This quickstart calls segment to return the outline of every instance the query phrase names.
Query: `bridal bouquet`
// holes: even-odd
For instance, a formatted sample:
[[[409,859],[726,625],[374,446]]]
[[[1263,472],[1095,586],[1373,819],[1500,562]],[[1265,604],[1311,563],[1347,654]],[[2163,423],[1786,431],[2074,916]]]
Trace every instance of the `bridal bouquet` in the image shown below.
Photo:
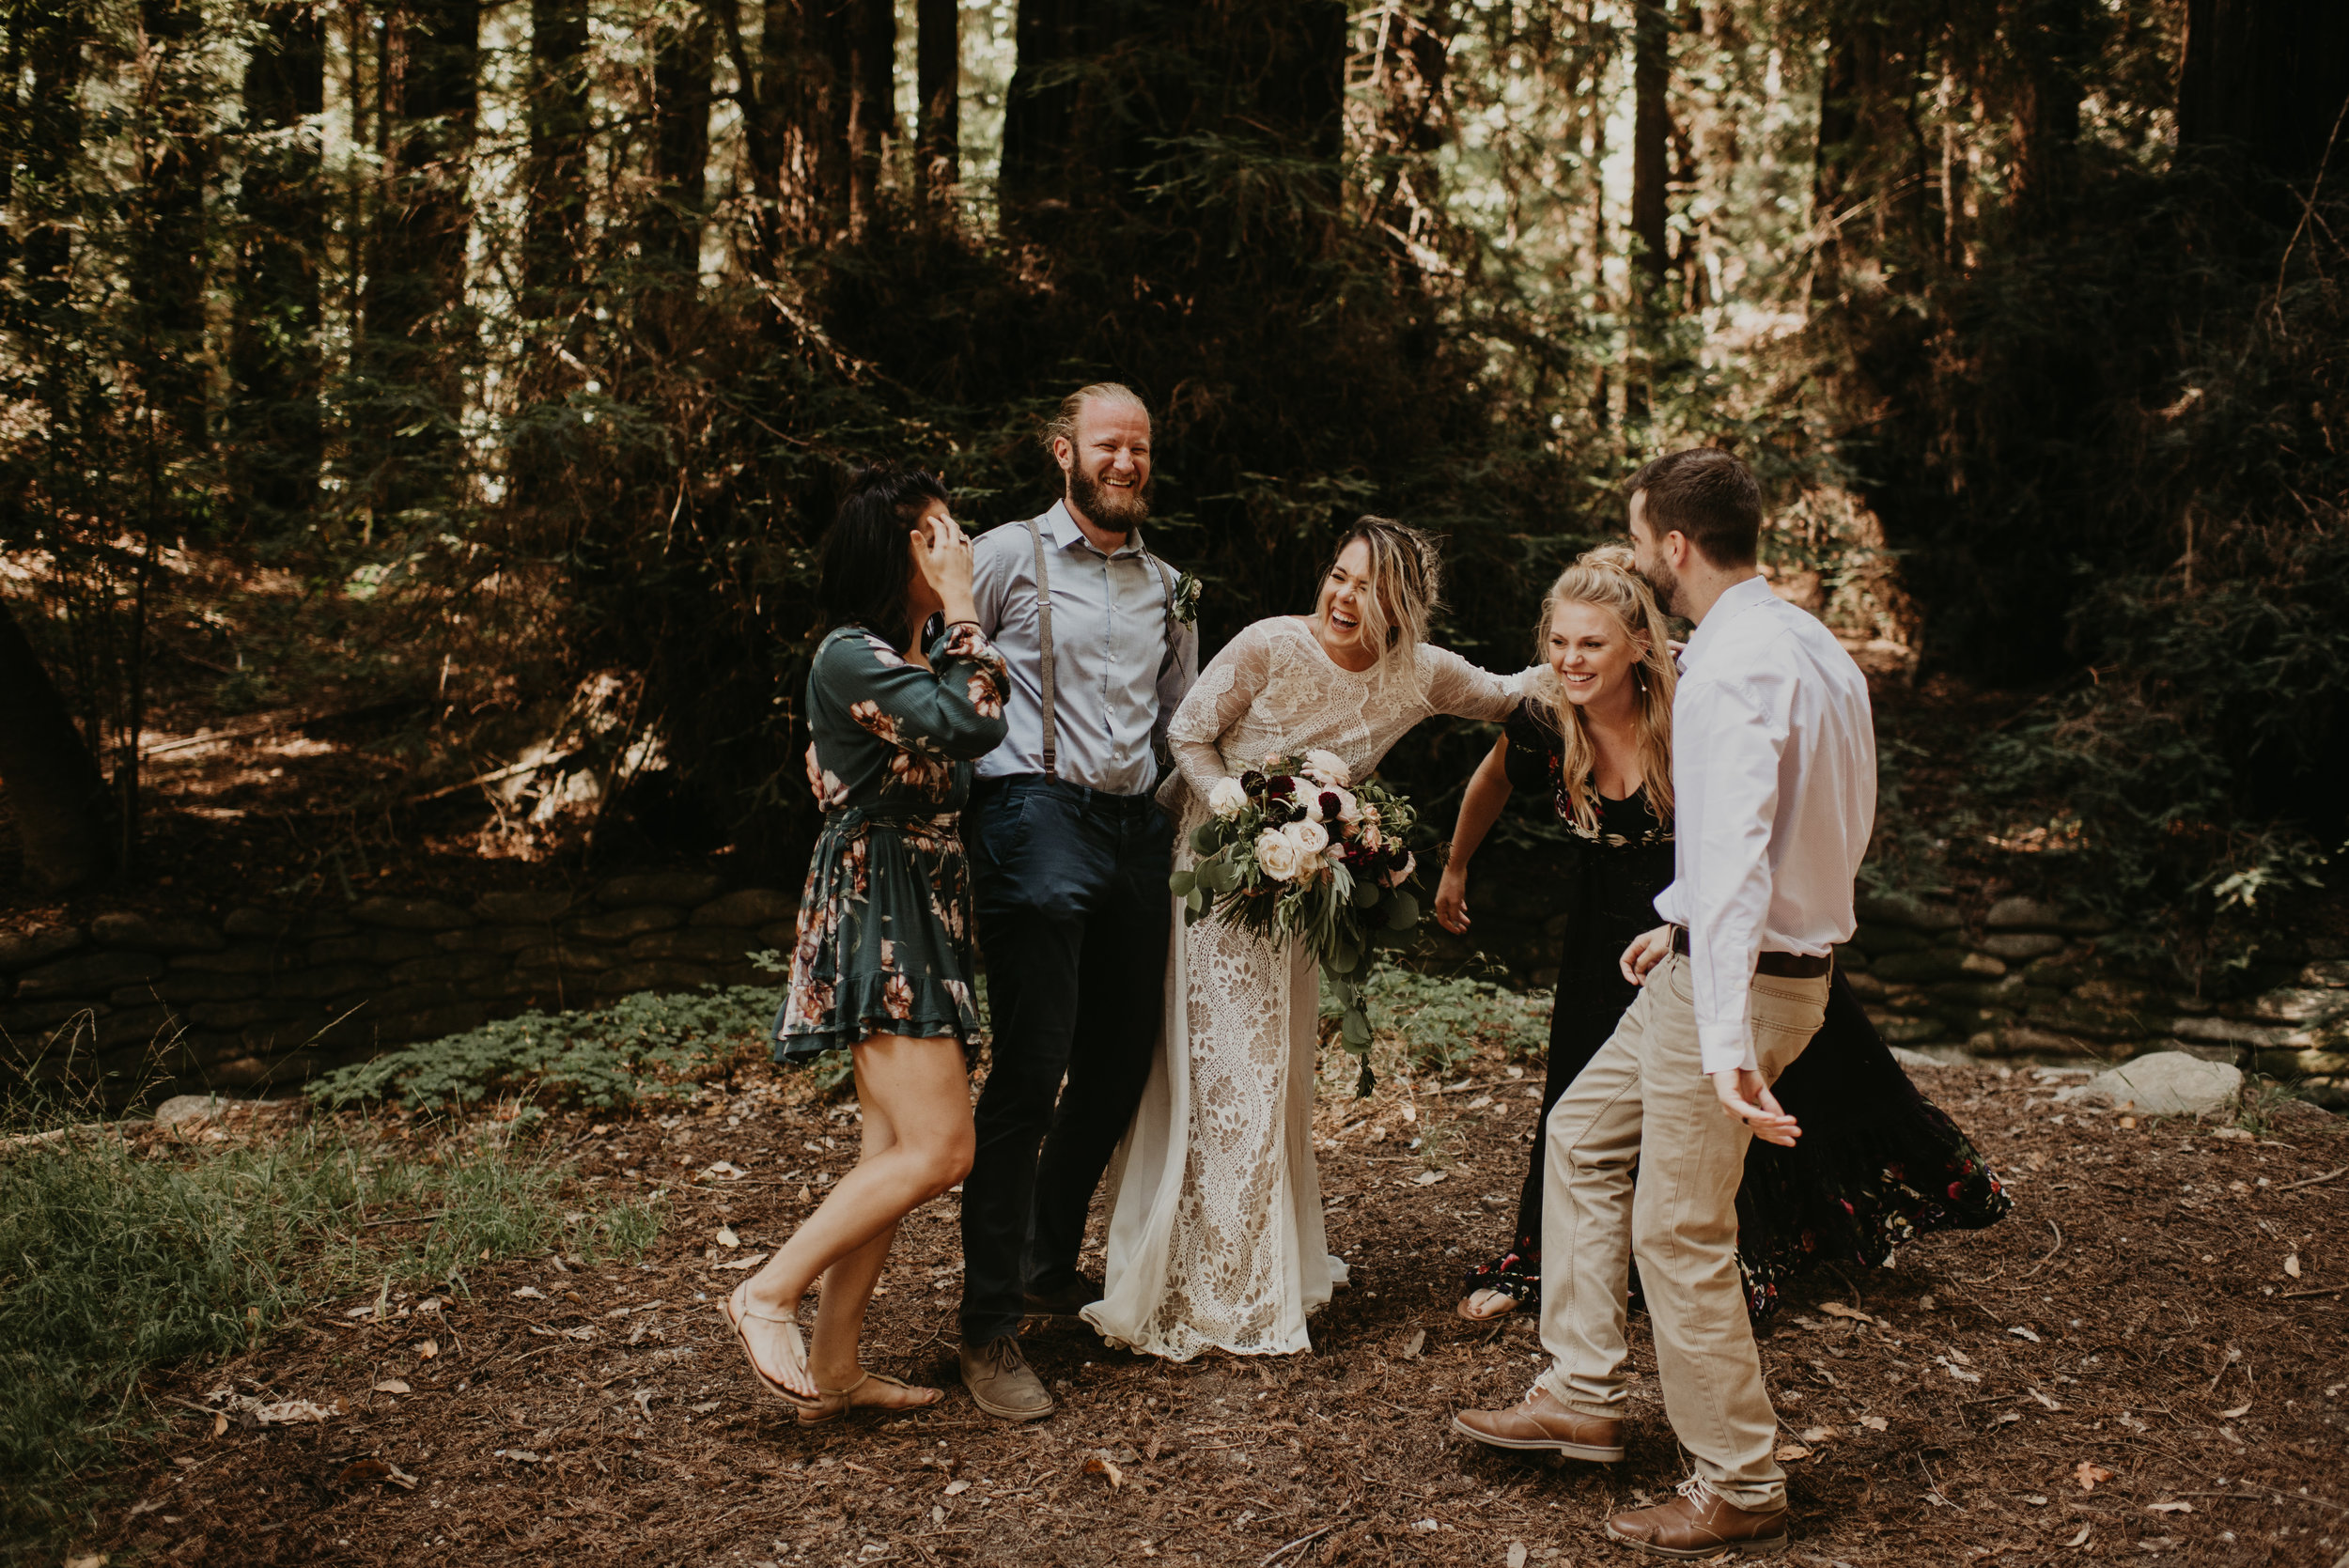
[[[1170,889],[1184,901],[1187,924],[1209,914],[1278,939],[1294,936],[1315,956],[1342,1009],[1341,1032],[1346,1048],[1361,1061],[1356,1093],[1367,1095],[1375,1080],[1368,1061],[1371,1029],[1361,997],[1374,941],[1398,942],[1417,927],[1423,908],[1415,884],[1419,862],[1407,843],[1418,816],[1408,800],[1373,780],[1353,786],[1342,759],[1317,749],[1218,783],[1207,800],[1212,815],[1190,835],[1197,864],[1171,875]]]

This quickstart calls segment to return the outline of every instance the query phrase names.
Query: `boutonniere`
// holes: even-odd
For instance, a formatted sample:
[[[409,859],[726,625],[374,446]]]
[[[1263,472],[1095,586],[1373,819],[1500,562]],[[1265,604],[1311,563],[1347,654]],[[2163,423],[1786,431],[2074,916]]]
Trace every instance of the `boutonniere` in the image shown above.
[[[1197,606],[1203,588],[1203,582],[1195,574],[1187,571],[1179,574],[1174,592],[1173,610],[1174,617],[1180,625],[1190,626],[1195,624]]]

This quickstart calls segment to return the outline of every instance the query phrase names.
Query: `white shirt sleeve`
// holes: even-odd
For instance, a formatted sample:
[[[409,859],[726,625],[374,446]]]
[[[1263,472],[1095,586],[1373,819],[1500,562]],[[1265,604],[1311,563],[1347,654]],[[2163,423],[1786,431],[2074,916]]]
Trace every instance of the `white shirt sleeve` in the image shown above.
[[[1725,682],[1698,679],[1681,688],[1675,708],[1675,730],[1681,740],[1675,770],[1675,834],[1690,841],[1683,862],[1691,875],[1677,902],[1688,915],[1694,1007],[1703,1067],[1707,1074],[1756,1065],[1748,1016],[1750,986],[1771,907],[1773,879],[1768,851],[1778,807],[1780,762],[1789,736],[1764,676],[1755,691],[1734,690]]]

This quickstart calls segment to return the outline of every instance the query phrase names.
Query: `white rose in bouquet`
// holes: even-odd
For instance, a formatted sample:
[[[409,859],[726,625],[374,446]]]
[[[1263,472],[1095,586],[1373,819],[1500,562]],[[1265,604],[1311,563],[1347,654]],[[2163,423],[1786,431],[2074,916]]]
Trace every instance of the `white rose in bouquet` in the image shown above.
[[[1289,824],[1282,831],[1296,846],[1301,854],[1307,856],[1316,855],[1329,846],[1331,838],[1328,831],[1319,822],[1309,819]]]
[[[1325,793],[1334,795],[1338,801],[1338,816],[1341,821],[1350,824],[1361,821],[1361,809],[1356,797],[1343,785],[1334,785]]]
[[[1325,750],[1315,749],[1305,753],[1304,768],[1307,774],[1322,784],[1343,786],[1350,784],[1350,773],[1343,760],[1333,753]]]
[[[1380,815],[1376,806],[1361,808],[1361,842],[1368,847],[1375,849],[1382,846],[1383,841]]]
[[[1303,864],[1304,854],[1294,840],[1279,831],[1268,829],[1258,834],[1253,846],[1257,865],[1267,876],[1283,882],[1293,880]]]
[[[1208,797],[1208,805],[1216,816],[1227,819],[1237,815],[1248,803],[1248,795],[1237,779],[1228,777],[1219,781],[1212,788]]]

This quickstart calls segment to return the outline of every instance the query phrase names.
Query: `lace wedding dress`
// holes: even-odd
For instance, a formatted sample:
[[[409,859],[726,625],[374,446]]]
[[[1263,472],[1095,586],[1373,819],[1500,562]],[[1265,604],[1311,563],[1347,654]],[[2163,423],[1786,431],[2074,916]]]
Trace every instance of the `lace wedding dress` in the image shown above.
[[[1180,1361],[1213,1346],[1242,1354],[1284,1354],[1310,1349],[1305,1318],[1345,1280],[1345,1265],[1328,1254],[1311,1130],[1316,1061],[1318,996],[1316,964],[1298,942],[1277,944],[1212,917],[1186,927],[1177,914],[1170,948],[1164,1025],[1143,1098],[1113,1164],[1104,1297],[1081,1314],[1112,1343]],[[1302,618],[1278,617],[1252,624],[1216,656],[1172,720],[1178,867],[1194,863],[1188,842],[1216,782],[1316,747],[1338,754],[1357,780],[1368,775],[1406,730],[1435,714],[1500,721],[1515,706],[1521,676],[1497,677],[1442,648],[1420,647],[1415,667],[1350,672],[1332,662]]]

